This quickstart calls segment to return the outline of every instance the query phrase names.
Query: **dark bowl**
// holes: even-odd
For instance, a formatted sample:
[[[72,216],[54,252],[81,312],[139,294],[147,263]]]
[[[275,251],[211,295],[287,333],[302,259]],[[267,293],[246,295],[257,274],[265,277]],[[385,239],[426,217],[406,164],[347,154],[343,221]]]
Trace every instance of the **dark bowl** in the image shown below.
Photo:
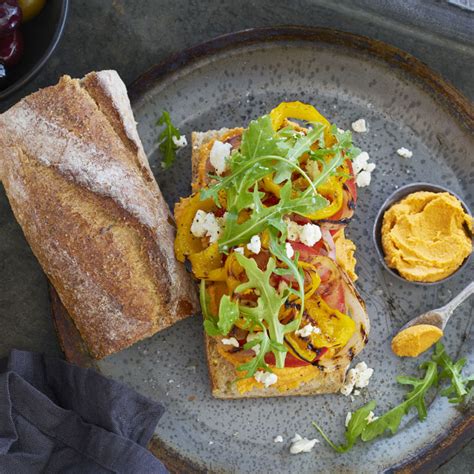
[[[467,213],[472,216],[472,213],[467,205],[457,194],[442,186],[432,184],[423,182],[417,182],[403,186],[390,195],[381,207],[375,219],[373,230],[373,239],[377,253],[381,263],[385,269],[395,277],[400,280],[418,285],[430,286],[445,282],[458,273],[461,269],[467,265],[472,253],[468,256],[457,270],[447,277],[441,280],[434,282],[425,282],[411,281],[404,278],[394,269],[390,268],[385,261],[383,248],[381,238],[381,230],[384,213],[393,205],[412,193],[420,191],[439,192],[447,192],[456,197],[460,202]]]
[[[47,0],[44,7],[38,16],[20,27],[24,37],[24,54],[19,63],[8,71],[8,77],[7,82],[3,89],[0,89],[0,100],[5,99],[22,87],[35,77],[51,56],[58,44],[63,32],[67,16],[69,4],[69,0]]]

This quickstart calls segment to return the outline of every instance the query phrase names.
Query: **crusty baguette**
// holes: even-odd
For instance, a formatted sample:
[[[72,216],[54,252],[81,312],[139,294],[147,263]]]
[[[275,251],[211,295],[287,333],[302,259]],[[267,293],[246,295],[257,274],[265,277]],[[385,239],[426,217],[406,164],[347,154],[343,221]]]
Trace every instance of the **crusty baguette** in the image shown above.
[[[29,96],[0,116],[0,175],[13,211],[33,251],[73,320],[92,355],[100,358],[125,348],[197,312],[198,304],[194,283],[184,268],[174,257],[174,229],[171,215],[151,172],[139,138],[125,87],[115,70],[88,74],[82,81],[64,76],[56,86],[47,88]]]
[[[228,399],[285,396],[309,395],[338,392],[343,384],[348,363],[342,365],[335,370],[320,370],[315,367],[314,376],[310,381],[301,383],[298,387],[284,391],[272,386],[267,388],[255,387],[244,393],[240,393],[234,381],[240,376],[229,361],[225,360],[219,353],[217,349],[219,342],[218,338],[211,337],[204,333],[208,367],[211,381],[212,395],[217,398]],[[242,129],[222,129],[217,131],[213,130],[206,132],[193,132],[192,137],[192,169],[193,183],[197,179],[201,148],[225,133],[230,134],[234,131],[238,133]]]

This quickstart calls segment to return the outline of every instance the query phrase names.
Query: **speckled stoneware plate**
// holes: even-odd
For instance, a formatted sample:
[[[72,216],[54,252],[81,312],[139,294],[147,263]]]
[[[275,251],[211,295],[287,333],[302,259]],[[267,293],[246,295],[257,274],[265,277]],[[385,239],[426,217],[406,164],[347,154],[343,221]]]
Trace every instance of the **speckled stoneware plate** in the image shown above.
[[[164,108],[169,111],[174,122],[189,139],[191,131],[246,125],[251,119],[269,111],[282,100],[299,100],[313,104],[332,122],[347,130],[355,119],[366,118],[369,132],[354,135],[355,144],[367,151],[377,165],[370,187],[361,189],[356,214],[347,232],[357,245],[358,289],[366,302],[372,326],[369,344],[356,361],[365,360],[375,371],[370,384],[354,402],[341,395],[226,401],[211,398],[203,344],[201,317],[196,316],[97,364],[102,372],[165,404],[167,410],[156,431],[158,453],[177,471],[243,473],[379,472],[405,466],[410,470],[435,467],[472,435],[472,418],[449,405],[446,398],[432,396],[427,421],[420,423],[412,412],[397,435],[358,445],[348,454],[338,455],[322,441],[310,454],[290,455],[289,442],[296,431],[304,436],[320,438],[310,422],[316,419],[334,440],[343,441],[345,414],[376,398],[380,412],[400,402],[405,392],[394,380],[398,374],[415,374],[422,358],[413,360],[395,358],[390,349],[391,337],[409,318],[445,303],[473,277],[474,261],[447,283],[431,287],[418,287],[387,274],[377,259],[371,235],[375,215],[387,196],[398,187],[415,180],[445,185],[473,207],[473,117],[467,102],[450,86],[408,54],[372,40],[335,31],[295,28],[278,28],[242,32],[217,39],[176,56],[149,71],[132,85],[130,90],[140,134],[160,186],[170,206],[190,192],[190,146],[181,151],[173,170],[162,171],[156,149],[157,130],[154,124]],[[456,314],[443,337],[449,354],[468,357],[467,371],[474,370],[474,353],[470,335],[472,303],[467,302]],[[412,159],[402,159],[395,151],[402,146],[414,151]],[[284,443],[273,443],[276,435],[282,435]]]

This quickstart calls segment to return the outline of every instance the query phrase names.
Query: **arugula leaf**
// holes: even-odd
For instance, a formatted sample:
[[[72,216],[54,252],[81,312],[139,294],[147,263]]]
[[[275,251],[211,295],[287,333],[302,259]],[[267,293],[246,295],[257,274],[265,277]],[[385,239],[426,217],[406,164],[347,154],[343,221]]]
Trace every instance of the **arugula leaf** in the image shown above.
[[[170,168],[176,159],[176,151],[179,147],[173,142],[173,137],[179,139],[181,135],[180,131],[172,124],[170,116],[168,112],[164,110],[156,125],[159,126],[165,126],[158,138],[159,145],[159,149],[163,156],[162,165],[164,169]]]
[[[402,419],[408,412],[413,407],[417,409],[419,419],[422,421],[426,419],[427,413],[425,401],[424,397],[429,389],[433,386],[437,384],[437,364],[431,360],[421,365],[426,371],[423,379],[401,376],[396,379],[399,383],[413,386],[413,390],[408,393],[405,397],[405,401],[387,412],[376,420],[369,424],[363,432],[361,437],[363,441],[369,441],[382,434],[388,429],[393,435],[397,432]]]
[[[441,379],[450,378],[450,384],[448,387],[441,391],[441,395],[448,397],[449,403],[462,403],[464,400],[471,390],[471,387],[474,380],[474,375],[465,378],[462,374],[462,370],[466,362],[465,357],[453,363],[453,361],[446,352],[443,344],[438,342],[435,347],[435,351],[432,358],[442,369],[439,378]]]
[[[278,140],[272,126],[270,115],[265,115],[255,120],[251,121],[248,127],[244,132],[242,136],[242,140],[240,148],[241,153],[245,156],[247,160],[251,160],[257,157],[269,155],[278,155],[279,150],[277,144]]]
[[[206,289],[206,284],[205,280],[201,280],[200,285],[200,293],[199,291],[200,304],[204,321],[204,327],[207,334],[211,336],[215,336],[222,335],[220,329],[217,325],[215,318],[211,315],[208,308],[208,304],[209,300]]]
[[[371,401],[353,413],[350,420],[345,433],[346,441],[347,441],[345,445],[336,445],[331,441],[320,427],[314,422],[312,423],[329,445],[335,450],[340,453],[343,453],[351,449],[369,424],[367,419],[371,411],[375,409],[376,405],[376,401]]]
[[[419,367],[425,369],[425,373],[423,378],[419,379],[412,377],[401,376],[396,379],[400,384],[413,386],[412,390],[406,394],[405,399],[402,403],[375,419],[369,423],[366,418],[376,405],[375,401],[370,402],[353,413],[345,434],[347,442],[345,445],[338,446],[333,443],[316,423],[313,424],[332,448],[341,453],[345,452],[353,447],[358,438],[365,442],[370,441],[389,430],[392,435],[396,433],[404,416],[408,413],[411,408],[417,408],[418,416],[421,421],[426,420],[427,413],[425,401],[425,396],[429,389],[437,384],[437,364],[433,361],[427,361]]]
[[[237,302],[233,302],[228,295],[223,295],[220,301],[219,308],[219,319],[217,325],[223,335],[228,335],[228,334],[239,317],[239,306]]]
[[[287,299],[287,295],[280,295],[270,282],[271,275],[276,266],[276,262],[274,258],[270,257],[265,272],[259,269],[255,260],[246,257],[240,254],[236,254],[237,261],[244,269],[247,275],[248,281],[241,284],[235,289],[235,293],[237,294],[249,289],[254,289],[259,294],[256,307],[252,307],[240,306],[240,313],[254,321],[258,322],[261,327],[268,332],[268,336],[272,342],[276,342],[278,345],[271,345],[269,340],[268,345],[260,348],[259,356],[264,357],[265,351],[269,352],[270,350],[274,353],[277,367],[280,368],[284,367],[287,348],[283,346],[284,336],[287,331],[285,326],[278,319],[280,309]],[[248,370],[241,367],[237,370]],[[254,372],[246,375],[252,376]],[[262,323],[265,322],[266,326]]]
[[[288,181],[281,189],[280,194],[280,199],[278,203],[269,207],[264,207],[261,202],[260,197],[254,193],[253,198],[254,209],[249,218],[242,223],[238,223],[236,213],[231,211],[227,214],[224,231],[219,241],[219,247],[220,251],[225,251],[230,247],[248,242],[252,236],[261,232],[270,225],[276,221],[281,221],[285,215],[292,212],[303,215],[308,214],[322,208],[327,205],[327,201],[323,196],[313,194],[304,196],[304,192],[300,197],[292,198],[292,189],[291,182]]]

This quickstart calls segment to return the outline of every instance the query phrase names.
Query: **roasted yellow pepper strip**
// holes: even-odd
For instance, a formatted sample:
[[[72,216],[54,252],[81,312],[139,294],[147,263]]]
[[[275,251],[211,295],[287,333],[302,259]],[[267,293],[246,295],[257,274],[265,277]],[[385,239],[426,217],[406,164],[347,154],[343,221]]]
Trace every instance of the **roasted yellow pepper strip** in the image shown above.
[[[326,219],[336,214],[341,208],[343,204],[343,183],[338,178],[333,176],[325,183],[318,188],[318,192],[330,201],[329,205],[311,214],[306,215],[304,216],[312,220]]]
[[[175,206],[175,218],[177,226],[177,233],[175,241],[175,251],[176,257],[179,261],[184,262],[185,257],[202,251],[204,247],[201,238],[195,237],[191,232],[191,226],[197,211],[202,210],[208,212],[216,208],[212,199],[202,200],[201,202],[199,192],[187,198],[182,199]]]
[[[193,272],[196,277],[200,279],[207,279],[213,270],[219,269],[222,265],[222,257],[219,251],[217,241],[205,249],[200,252],[189,255],[189,259],[192,265]]]
[[[294,102],[282,102],[270,112],[270,116],[274,130],[279,130],[282,126],[285,120],[291,118],[308,121],[309,122],[316,122],[325,125],[325,130],[324,134],[327,147],[334,143],[334,138],[330,132],[330,123],[323,115],[318,112],[316,108],[311,105],[296,101]]]

